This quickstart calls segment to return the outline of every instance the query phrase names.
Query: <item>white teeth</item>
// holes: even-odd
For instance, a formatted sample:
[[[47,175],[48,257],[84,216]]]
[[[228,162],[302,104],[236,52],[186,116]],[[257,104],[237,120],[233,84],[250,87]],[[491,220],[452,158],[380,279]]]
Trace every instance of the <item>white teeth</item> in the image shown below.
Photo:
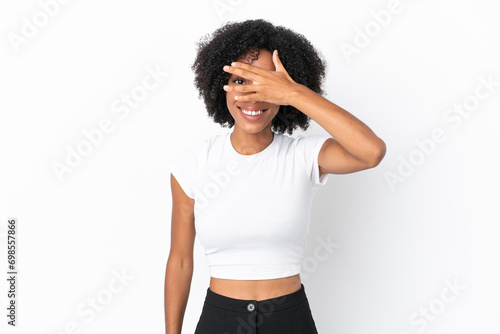
[[[263,112],[262,110],[254,111],[246,111],[248,110],[241,109],[244,114],[255,116],[253,115],[259,115]]]

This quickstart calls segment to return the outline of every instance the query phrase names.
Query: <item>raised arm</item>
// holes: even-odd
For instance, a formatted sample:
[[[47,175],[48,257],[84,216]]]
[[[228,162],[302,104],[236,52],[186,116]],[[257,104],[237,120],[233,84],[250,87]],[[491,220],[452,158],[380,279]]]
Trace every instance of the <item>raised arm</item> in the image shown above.
[[[263,101],[279,105],[291,105],[305,114],[322,126],[332,137],[325,142],[319,154],[318,161],[320,168],[320,174],[328,173],[335,174],[341,174],[350,173],[377,166],[386,154],[386,145],[367,125],[345,110],[305,86],[298,83],[293,80],[283,66],[276,50],[271,54],[276,71],[269,71],[246,63],[236,62],[224,67],[224,71],[250,80],[253,84],[233,86],[226,85],[223,90],[245,94],[234,97],[240,101],[246,101],[250,102]]]

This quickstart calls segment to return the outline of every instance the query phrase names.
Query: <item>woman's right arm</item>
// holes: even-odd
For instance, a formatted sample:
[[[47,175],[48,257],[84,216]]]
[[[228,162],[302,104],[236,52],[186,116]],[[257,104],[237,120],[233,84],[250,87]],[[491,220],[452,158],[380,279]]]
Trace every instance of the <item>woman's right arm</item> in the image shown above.
[[[172,199],[171,236],[171,240],[170,251],[166,267],[165,282],[165,312],[166,334],[181,334],[182,325],[189,294],[193,271],[193,250],[195,237],[194,216],[194,199],[189,198],[184,192],[177,181],[171,173],[170,181],[171,185]]]

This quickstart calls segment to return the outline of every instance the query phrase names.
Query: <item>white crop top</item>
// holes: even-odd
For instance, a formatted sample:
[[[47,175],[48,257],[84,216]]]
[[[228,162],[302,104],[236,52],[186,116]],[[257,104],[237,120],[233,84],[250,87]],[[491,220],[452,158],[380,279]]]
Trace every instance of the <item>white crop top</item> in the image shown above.
[[[194,209],[196,235],[205,252],[211,276],[217,278],[244,280],[272,279],[292,276],[300,273],[306,240],[309,234],[310,212],[313,194],[319,185],[326,184],[329,173],[319,177],[318,155],[323,143],[331,136],[323,135],[314,135],[293,137],[274,132],[273,142],[263,150],[253,155],[243,155],[237,152],[231,144],[230,133],[215,135],[196,144],[189,145],[178,152],[170,165],[170,170],[186,194],[195,200]]]

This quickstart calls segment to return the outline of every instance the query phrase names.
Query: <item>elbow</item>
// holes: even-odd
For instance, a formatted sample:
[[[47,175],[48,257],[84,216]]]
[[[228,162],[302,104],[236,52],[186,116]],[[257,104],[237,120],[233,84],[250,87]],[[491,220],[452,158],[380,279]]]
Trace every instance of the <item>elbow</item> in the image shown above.
[[[386,146],[385,142],[381,139],[379,137],[378,142],[373,150],[372,149],[373,154],[369,164],[369,168],[373,168],[377,166],[378,166],[385,156],[386,152]]]
[[[167,268],[169,268],[173,270],[186,271],[192,271],[194,267],[194,262],[193,255],[191,254],[187,254],[183,255],[170,252],[167,262]]]

